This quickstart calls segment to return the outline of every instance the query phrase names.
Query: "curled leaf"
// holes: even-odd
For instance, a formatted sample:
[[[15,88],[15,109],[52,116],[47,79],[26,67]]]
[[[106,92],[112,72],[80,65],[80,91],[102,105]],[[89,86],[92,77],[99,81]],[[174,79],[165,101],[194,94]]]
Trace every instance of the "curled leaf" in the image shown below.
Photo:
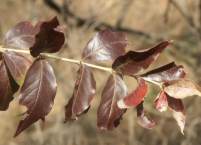
[[[57,17],[55,17],[49,21],[41,22],[40,22],[35,26],[37,30],[39,30],[37,34],[35,36],[35,40],[34,44],[30,47],[30,51],[31,55],[35,57],[39,55],[40,53],[44,52],[51,53],[58,52],[61,48],[64,43],[65,40],[64,33],[57,29],[57,28],[59,25],[59,23]]]
[[[90,106],[90,104],[95,95],[96,85],[96,83],[93,75],[90,68],[88,66],[82,65],[81,65],[77,73],[77,79],[75,83],[74,91],[72,96],[65,108],[65,121],[72,120],[76,120],[78,116],[79,116],[84,113],[87,112]]]
[[[145,112],[143,106],[143,102],[142,102],[136,107],[137,111],[137,121],[139,125],[143,127],[149,129],[153,129],[151,128],[155,127],[156,124],[155,121],[152,120],[148,118],[145,114]]]
[[[176,98],[180,99],[183,98],[190,96],[196,95],[201,96],[201,88],[196,84],[189,80],[185,79],[180,79],[182,80],[174,81],[172,82],[167,85],[164,89],[164,90],[168,95],[173,97]]]
[[[120,56],[116,59],[112,65],[112,67],[113,69],[126,75],[130,75],[135,74],[144,69],[148,68],[150,64],[156,60],[160,54],[170,43],[170,41],[164,41],[160,43],[152,48],[140,52],[134,51],[130,51],[128,52],[124,55]]]
[[[44,120],[46,115],[49,113],[53,105],[55,96],[56,94],[57,86],[56,79],[54,73],[54,72],[51,66],[46,60],[39,58],[40,59],[36,59],[29,69],[26,75],[25,80],[20,92],[20,103],[21,105],[25,105],[27,107],[27,111],[26,114],[27,114],[23,120],[21,120],[16,131],[15,136],[19,135],[20,133],[32,124],[39,120],[40,119]]]
[[[117,32],[107,29],[96,33],[96,34],[88,43],[86,47],[84,48],[82,56],[83,59],[89,59],[95,61],[100,61],[113,60],[117,58],[119,56],[125,53],[125,47],[127,46],[127,42],[125,34],[122,32]]]
[[[2,111],[7,110],[11,101],[13,100],[13,96],[16,91],[17,93],[17,91],[19,87],[15,82],[9,73],[6,68],[5,62],[2,59],[0,62],[0,110]]]
[[[100,104],[98,108],[97,123],[98,127],[103,130],[112,129],[118,126],[122,117],[126,110],[127,109],[121,109],[117,106],[117,102],[121,99],[127,95],[127,88],[124,82],[120,76],[118,75],[110,75],[107,81],[102,93],[101,100]]]
[[[19,85],[22,85],[23,81],[24,81],[25,75],[27,71],[31,64],[31,61],[26,57],[18,53],[12,52],[6,52],[4,53],[3,54],[3,58],[5,62],[7,67],[13,78]]]
[[[138,106],[141,102],[143,102],[145,96],[148,90],[148,86],[144,80],[143,79],[139,79],[139,83],[137,88],[132,92],[128,95],[122,99],[118,101],[118,107],[121,108],[125,108],[134,107]]]
[[[184,107],[183,103],[181,99],[178,99],[168,96],[167,95],[168,105],[171,110],[173,114],[173,116],[177,123],[180,128],[182,134],[184,134],[184,130],[186,117],[184,109]]]
[[[170,63],[153,70],[146,73],[142,75],[139,75],[144,79],[150,81],[159,82],[159,83],[163,82],[167,83],[165,82],[175,81],[185,77],[185,73],[186,74],[184,70],[183,66],[180,65],[178,66],[173,62]]]
[[[27,49],[31,47],[34,43],[35,39],[35,36],[37,32],[37,30],[30,22],[26,21],[19,23],[11,29],[6,33],[4,41],[4,45],[6,45],[8,47],[19,48],[23,49]]]

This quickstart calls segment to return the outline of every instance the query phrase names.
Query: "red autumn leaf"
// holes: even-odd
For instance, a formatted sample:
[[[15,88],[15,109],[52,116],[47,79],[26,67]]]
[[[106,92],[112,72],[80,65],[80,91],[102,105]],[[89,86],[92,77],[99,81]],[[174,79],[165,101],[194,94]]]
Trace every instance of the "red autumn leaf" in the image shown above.
[[[190,80],[185,79],[181,79],[181,80],[171,82],[167,84],[166,85],[164,89],[164,90],[168,95],[178,99],[187,98],[185,97],[196,95],[201,96],[201,87],[196,84]]]
[[[56,79],[54,73],[54,72],[51,66],[46,60],[40,58],[34,61],[34,62],[28,71],[26,75],[25,80],[20,92],[20,103],[21,105],[25,105],[27,108],[25,119],[21,120],[16,131],[15,136],[19,135],[21,132],[40,119],[44,120],[46,115],[49,113],[52,108],[54,101],[54,99],[56,94],[57,86]]]
[[[152,120],[148,118],[145,114],[145,112],[143,106],[143,102],[142,102],[136,107],[137,111],[137,121],[139,125],[143,127],[149,129],[153,129],[151,128],[155,127],[156,124],[155,121]]]
[[[182,134],[184,134],[184,130],[186,117],[183,103],[181,99],[177,99],[169,96],[167,94],[168,105],[171,110],[173,114],[173,116],[175,119],[177,123],[180,128]]]
[[[16,82],[20,85],[22,85],[22,84],[24,80],[25,75],[32,62],[26,57],[18,53],[12,52],[7,52],[3,53],[3,58],[9,71]]]
[[[117,32],[107,29],[97,33],[88,43],[86,47],[84,48],[82,56],[83,59],[89,59],[95,61],[100,61],[113,60],[117,58],[119,56],[125,53],[125,47],[127,46],[127,42],[125,34],[122,32]]]
[[[120,76],[118,75],[110,75],[104,88],[102,93],[101,100],[100,104],[98,108],[97,120],[97,124],[99,128],[104,130],[111,129],[112,129],[118,126],[122,117],[126,110],[127,109],[121,109],[117,106],[117,102],[121,99],[127,95],[127,88],[124,82]]]
[[[145,96],[148,90],[148,86],[144,80],[143,79],[139,79],[139,83],[137,88],[132,92],[124,98],[118,101],[118,107],[121,108],[125,108],[134,107],[138,106],[141,102],[143,102]]]
[[[1,60],[0,63],[0,110],[3,111],[8,109],[10,103],[13,99],[13,96],[16,91],[17,93],[17,91],[19,87],[12,78],[6,68],[6,66],[4,60]]]
[[[130,51],[128,52],[124,55],[118,57],[114,62],[112,66],[113,69],[126,75],[130,75],[138,73],[140,71],[149,67],[151,63],[155,61],[163,50],[170,44],[170,41],[164,41],[160,43],[152,48],[140,52],[136,51]]]
[[[166,93],[163,91],[161,91],[156,99],[154,103],[155,103],[155,107],[158,111],[162,112],[167,110],[168,108],[168,103]]]
[[[64,33],[57,29],[59,25],[59,23],[57,17],[55,17],[49,21],[41,22],[40,22],[35,26],[37,30],[39,30],[37,34],[35,36],[35,40],[34,44],[30,47],[30,51],[31,55],[35,57],[39,55],[39,54],[43,52],[52,53],[58,52],[61,48],[64,43],[65,40]]]
[[[146,73],[142,75],[139,75],[144,79],[149,81],[160,82],[158,83],[164,82],[164,83],[172,81],[175,81],[185,77],[185,73],[186,74],[184,70],[183,66],[180,65],[178,66],[173,62],[170,63],[153,70]]]
[[[75,83],[74,91],[72,96],[65,108],[65,121],[72,120],[76,120],[78,116],[79,116],[84,113],[87,112],[90,106],[90,104],[95,95],[96,85],[96,83],[93,75],[90,68],[87,66],[83,65],[82,64],[77,73],[77,79]]]
[[[30,22],[26,21],[19,23],[11,29],[6,33],[4,41],[4,45],[6,45],[8,47],[19,48],[23,49],[27,49],[31,47],[34,43],[36,32],[37,34],[37,29],[35,29],[35,28]]]

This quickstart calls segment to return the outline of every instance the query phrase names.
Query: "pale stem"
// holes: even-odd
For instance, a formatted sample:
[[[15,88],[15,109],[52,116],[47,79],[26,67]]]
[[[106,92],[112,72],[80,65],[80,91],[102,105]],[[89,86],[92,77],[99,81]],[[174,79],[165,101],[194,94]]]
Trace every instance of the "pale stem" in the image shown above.
[[[54,55],[45,53],[41,53],[41,56],[48,57],[46,58],[51,58],[59,60],[66,62],[77,64],[80,64],[81,63],[89,67],[105,71],[112,73],[113,72],[112,68],[108,67],[101,66],[89,63],[84,62],[80,60],[72,59],[61,57]],[[30,51],[27,49],[28,50],[23,49],[19,49],[7,48],[0,46],[0,52],[10,51],[15,52],[22,53],[30,55]]]

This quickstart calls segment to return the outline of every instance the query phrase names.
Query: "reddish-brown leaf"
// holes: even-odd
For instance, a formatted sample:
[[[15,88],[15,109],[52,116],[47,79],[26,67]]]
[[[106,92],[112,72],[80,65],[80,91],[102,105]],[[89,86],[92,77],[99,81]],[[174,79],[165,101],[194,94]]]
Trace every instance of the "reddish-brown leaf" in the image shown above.
[[[146,73],[140,76],[144,79],[150,81],[159,82],[159,83],[163,82],[167,83],[165,82],[175,81],[185,77],[185,73],[186,74],[184,70],[183,66],[180,65],[178,66],[173,62],[170,63],[153,70]]]
[[[118,101],[118,107],[121,108],[125,108],[134,107],[138,106],[141,102],[143,102],[145,96],[148,90],[148,86],[144,80],[143,79],[139,79],[139,83],[137,88],[132,92],[124,98]]]
[[[15,136],[19,135],[21,132],[32,124],[40,119],[44,120],[46,115],[49,113],[53,105],[55,96],[56,94],[57,86],[56,79],[54,73],[54,72],[51,66],[46,60],[40,58],[34,61],[34,62],[28,71],[26,75],[25,80],[20,92],[20,103],[21,105],[25,105],[27,108],[27,114],[25,118],[26,119],[21,120],[16,131]]]
[[[36,35],[34,44],[30,47],[30,51],[31,55],[35,57],[39,55],[40,53],[44,52],[51,53],[58,52],[61,48],[64,43],[65,40],[64,33],[59,30],[57,30],[57,28],[59,25],[59,23],[57,17],[55,17],[49,21],[41,22],[39,22],[36,26],[36,27],[39,31]]]
[[[135,74],[144,69],[148,68],[150,64],[156,60],[160,54],[170,43],[170,41],[164,41],[160,43],[152,48],[149,49],[144,51],[139,52],[135,51],[130,51],[128,52],[124,55],[118,57],[114,62],[112,66],[113,69],[126,75],[130,75]]]
[[[3,58],[9,71],[16,82],[20,85],[22,85],[22,84],[24,80],[25,75],[32,62],[26,57],[18,53],[12,52],[7,52],[3,53]]]
[[[73,95],[69,101],[65,108],[65,121],[72,120],[76,120],[78,116],[82,115],[83,113],[87,112],[90,106],[91,102],[95,95],[96,85],[96,83],[93,75],[90,68],[84,65],[81,65],[77,73],[77,81],[76,79]]]
[[[7,110],[9,106],[9,103],[13,100],[13,96],[16,91],[17,93],[17,91],[19,87],[12,78],[8,71],[7,72],[6,66],[4,60],[1,60],[0,63],[0,108],[1,112],[3,110]]]
[[[145,112],[143,106],[143,102],[142,102],[136,107],[137,111],[137,121],[139,125],[143,127],[149,129],[153,129],[151,128],[155,127],[156,124],[155,121],[152,120],[148,118],[145,114]]]
[[[162,112],[167,110],[168,109],[168,105],[167,96],[165,92],[163,91],[161,91],[157,97],[154,103],[155,103],[155,107],[158,111]]]
[[[127,88],[124,82],[120,76],[118,75],[110,75],[105,86],[103,90],[100,104],[98,108],[97,120],[97,124],[100,129],[105,129],[103,130],[112,129],[118,126],[122,117],[123,114],[125,113],[126,109],[121,109],[117,106],[117,102],[121,99],[127,95]]]
[[[4,44],[8,47],[19,48],[24,49],[28,49],[34,44],[35,36],[37,32],[37,28],[36,30],[35,28],[30,22],[26,21],[19,23],[7,32],[5,36]]]
[[[88,43],[86,47],[85,47],[82,55],[83,59],[89,59],[95,61],[102,61],[113,60],[117,58],[119,56],[124,54],[125,52],[125,47],[127,46],[127,42],[126,35],[122,32],[117,32],[107,29],[97,33]]]
[[[177,99],[169,96],[167,94],[168,105],[171,110],[173,114],[173,116],[177,123],[180,128],[182,134],[184,134],[184,130],[186,117],[183,103],[181,99]]]
[[[180,99],[190,96],[196,95],[201,96],[201,90],[200,86],[199,86],[190,80],[184,79],[180,79],[182,80],[175,81],[168,83],[166,87],[165,86],[164,90],[168,95],[173,97],[176,98]]]

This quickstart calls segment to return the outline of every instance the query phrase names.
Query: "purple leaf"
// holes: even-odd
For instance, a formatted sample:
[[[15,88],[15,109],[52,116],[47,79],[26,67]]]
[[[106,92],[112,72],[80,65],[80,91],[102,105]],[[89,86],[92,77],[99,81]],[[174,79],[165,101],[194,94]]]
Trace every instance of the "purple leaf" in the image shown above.
[[[96,33],[96,34],[88,43],[86,47],[84,48],[82,56],[83,59],[87,59],[95,61],[102,61],[113,60],[117,58],[119,56],[124,54],[125,52],[125,47],[127,46],[127,42],[125,34],[122,32],[117,32],[107,29]]]
[[[39,22],[36,26],[36,27],[39,31],[36,35],[34,44],[30,47],[30,51],[31,55],[35,57],[39,55],[39,54],[43,52],[52,53],[58,52],[61,48],[64,43],[65,40],[64,33],[57,29],[59,25],[59,23],[57,17],[55,17],[49,21],[41,22]]]
[[[30,22],[26,21],[19,23],[7,32],[5,36],[4,42],[5,46],[10,47],[24,49],[28,49],[33,45],[35,40],[35,36],[37,32],[37,30]]]
[[[144,79],[150,81],[158,82],[161,83],[161,82],[166,83],[166,82],[175,81],[185,77],[186,74],[184,70],[183,66],[180,65],[178,66],[173,62],[170,63],[153,70],[146,73],[142,75],[139,75]]]
[[[12,52],[6,52],[4,53],[3,54],[3,58],[5,62],[7,67],[13,78],[19,85],[22,85],[23,81],[24,81],[25,75],[32,62],[26,57],[18,53]]]
[[[127,88],[124,82],[120,76],[118,75],[110,75],[105,86],[103,90],[100,104],[98,108],[97,123],[98,127],[103,130],[112,129],[118,126],[122,117],[126,110],[127,109],[121,109],[117,106],[117,102],[121,99],[127,95]]]
[[[51,66],[46,60],[39,58],[40,59],[36,59],[28,71],[26,75],[25,80],[20,92],[20,103],[21,105],[25,105],[27,108],[25,119],[21,120],[16,131],[15,136],[19,135],[21,132],[40,119],[44,120],[46,115],[49,113],[52,108],[54,101],[55,96],[56,94],[57,86],[56,79],[54,73],[54,72]]]
[[[1,60],[0,63],[0,110],[3,111],[8,109],[10,103],[13,99],[13,96],[16,91],[17,93],[17,91],[19,87],[13,79],[6,68],[6,66],[4,60]]]
[[[95,95],[96,85],[96,83],[93,75],[90,68],[88,66],[82,65],[81,65],[80,69],[79,69],[77,74],[78,74],[74,89],[73,95],[69,101],[65,108],[65,121],[72,120],[76,120],[78,116],[79,116],[84,113],[87,112],[90,106],[91,102]]]
[[[160,54],[170,43],[170,41],[164,41],[160,43],[152,48],[140,52],[134,51],[130,51],[128,52],[124,55],[118,57],[114,62],[112,66],[113,69],[123,74],[128,75],[132,75],[137,73],[140,71],[149,67],[151,63],[152,63],[157,59]]]

